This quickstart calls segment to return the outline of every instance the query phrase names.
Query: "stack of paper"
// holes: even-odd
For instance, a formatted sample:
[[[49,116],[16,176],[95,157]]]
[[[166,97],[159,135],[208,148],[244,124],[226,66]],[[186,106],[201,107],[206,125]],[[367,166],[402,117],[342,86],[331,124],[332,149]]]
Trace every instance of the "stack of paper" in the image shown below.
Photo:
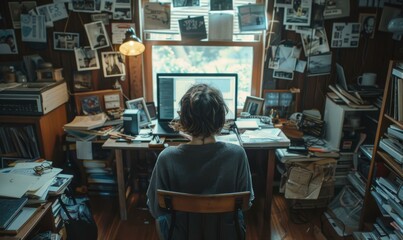
[[[284,133],[278,128],[266,128],[268,129],[246,130],[242,135],[241,133],[241,137],[242,145],[248,147],[288,147],[290,143],[290,141]]]

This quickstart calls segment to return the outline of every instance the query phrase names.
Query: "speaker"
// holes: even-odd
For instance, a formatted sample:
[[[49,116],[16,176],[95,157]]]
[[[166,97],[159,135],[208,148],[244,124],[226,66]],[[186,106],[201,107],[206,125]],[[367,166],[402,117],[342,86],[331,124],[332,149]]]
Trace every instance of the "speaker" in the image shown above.
[[[123,114],[123,121],[124,133],[128,135],[138,135],[139,133],[139,129],[140,115],[138,110],[136,109],[126,109]]]

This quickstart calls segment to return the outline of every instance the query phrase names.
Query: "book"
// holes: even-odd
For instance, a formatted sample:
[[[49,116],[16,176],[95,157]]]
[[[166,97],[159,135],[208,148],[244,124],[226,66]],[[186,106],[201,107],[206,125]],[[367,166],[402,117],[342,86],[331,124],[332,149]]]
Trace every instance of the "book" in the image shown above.
[[[379,147],[385,151],[389,154],[400,164],[402,164],[403,162],[403,156],[402,152],[397,150],[391,146],[393,144],[389,142],[389,139],[381,139],[379,143]]]
[[[104,113],[101,113],[93,115],[77,116],[71,122],[64,125],[64,129],[73,130],[88,130],[97,128],[103,126],[107,119],[107,115]]]
[[[349,107],[359,109],[370,109],[375,107],[371,104],[358,104],[352,101],[341,93],[337,88],[331,85],[329,85],[329,88],[340,98],[346,103]]]
[[[65,189],[70,183],[72,181],[73,175],[65,174],[58,174],[52,181],[51,185],[49,187],[49,195],[58,195],[64,192]]]
[[[387,130],[387,133],[401,140],[403,140],[403,130],[398,127],[396,126],[398,125],[392,124],[394,125],[390,125]]]
[[[23,197],[21,198],[0,198],[0,213],[1,211],[0,218],[0,229],[5,229],[12,221],[15,217],[25,205],[27,203],[28,199],[27,197]]]
[[[1,229],[0,232],[0,233],[9,234],[17,234],[19,231],[28,221],[35,213],[39,208],[27,207],[23,207],[22,209],[15,218],[5,229]]]

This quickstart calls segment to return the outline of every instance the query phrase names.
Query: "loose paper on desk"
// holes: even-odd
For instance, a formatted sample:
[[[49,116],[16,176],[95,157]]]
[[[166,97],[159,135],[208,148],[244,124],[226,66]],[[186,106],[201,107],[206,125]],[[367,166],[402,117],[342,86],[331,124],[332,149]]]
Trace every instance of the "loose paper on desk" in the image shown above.
[[[18,198],[20,198],[25,194],[32,184],[34,184],[37,180],[35,176],[21,175],[9,173],[0,173],[0,196]]]
[[[80,159],[93,159],[92,150],[92,142],[90,141],[76,141],[76,150],[77,158]]]
[[[47,171],[43,174],[39,176],[35,174],[34,170],[32,169],[36,166],[40,166],[44,163],[38,162],[28,162],[26,163],[17,163],[14,168],[11,169],[10,173],[21,175],[32,176],[36,179],[36,181],[32,181],[30,186],[28,190],[31,191],[36,191],[49,181],[51,179],[52,179],[63,170],[59,168],[53,168]]]
[[[251,130],[247,130],[242,134],[241,135],[242,145],[245,146],[266,147],[270,146],[279,147],[288,147],[290,143],[290,141],[279,128],[267,128],[265,129]]]

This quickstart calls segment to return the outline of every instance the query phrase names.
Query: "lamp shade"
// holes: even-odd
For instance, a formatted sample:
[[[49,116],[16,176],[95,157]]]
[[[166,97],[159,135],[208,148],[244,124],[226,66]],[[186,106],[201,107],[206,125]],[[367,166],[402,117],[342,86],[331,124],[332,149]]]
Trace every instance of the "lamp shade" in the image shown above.
[[[139,55],[143,53],[145,49],[145,47],[140,38],[137,37],[134,29],[133,28],[129,28],[126,32],[125,34],[125,38],[119,48],[119,50],[123,55],[130,56],[135,56]]]

